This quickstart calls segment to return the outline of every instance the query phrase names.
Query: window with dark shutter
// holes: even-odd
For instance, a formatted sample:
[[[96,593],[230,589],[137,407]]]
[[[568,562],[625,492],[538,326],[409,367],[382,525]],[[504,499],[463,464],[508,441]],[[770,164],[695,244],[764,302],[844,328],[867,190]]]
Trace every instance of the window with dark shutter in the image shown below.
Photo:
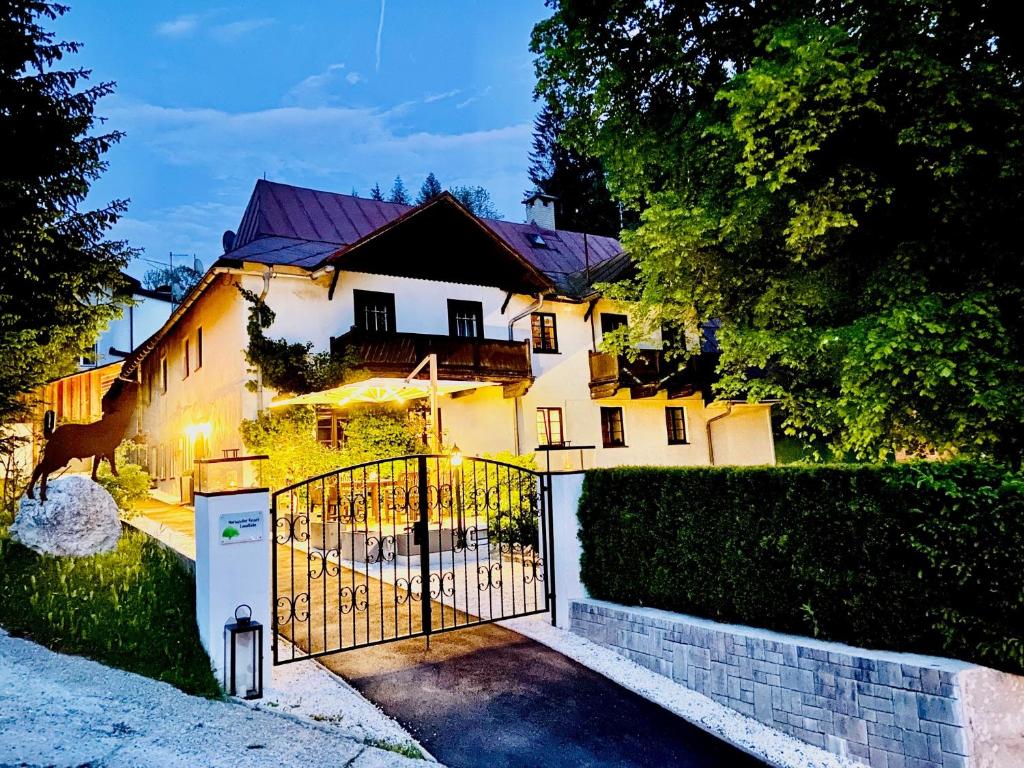
[[[199,370],[203,364],[203,331],[202,327],[197,327],[196,343],[196,370]]]
[[[531,320],[533,352],[556,353],[558,349],[556,326],[556,316],[552,313],[532,313]]]
[[[454,337],[475,338],[483,338],[483,308],[481,302],[448,299],[448,314],[450,335]]]
[[[354,301],[355,326],[360,329],[375,333],[390,333],[396,331],[395,316],[395,294],[355,289],[353,293]]]
[[[602,442],[604,448],[625,447],[623,424],[623,412],[621,407],[601,407],[600,411],[602,431]]]

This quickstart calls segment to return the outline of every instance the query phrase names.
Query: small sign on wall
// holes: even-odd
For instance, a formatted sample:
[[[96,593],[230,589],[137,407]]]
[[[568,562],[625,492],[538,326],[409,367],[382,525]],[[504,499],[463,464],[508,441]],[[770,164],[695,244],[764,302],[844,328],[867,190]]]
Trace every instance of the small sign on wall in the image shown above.
[[[263,511],[257,511],[220,514],[220,544],[232,544],[257,541],[263,540]]]

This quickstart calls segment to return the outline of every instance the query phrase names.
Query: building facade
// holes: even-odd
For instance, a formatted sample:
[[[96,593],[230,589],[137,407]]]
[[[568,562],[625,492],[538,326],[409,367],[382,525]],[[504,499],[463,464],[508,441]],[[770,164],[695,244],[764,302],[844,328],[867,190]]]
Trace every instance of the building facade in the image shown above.
[[[277,317],[267,336],[313,345],[313,349],[354,360],[367,375],[402,379],[428,354],[436,354],[440,379],[476,382],[475,388],[439,398],[439,423],[445,442],[471,454],[530,453],[541,447],[592,446],[596,466],[641,465],[774,464],[769,405],[713,401],[710,391],[713,345],[678,371],[663,358],[661,338],[655,334],[633,360],[602,352],[602,337],[630,320],[630,309],[602,297],[591,285],[624,273],[630,263],[616,240],[525,224],[476,219],[447,194],[414,208],[259,181],[237,232],[225,233],[226,251],[157,332],[129,357],[125,368],[142,376],[136,430],[151,474],[165,492],[186,494],[183,484],[195,459],[244,450],[238,429],[242,419],[253,418],[280,393],[247,384],[258,379],[245,360],[247,304],[238,287],[263,297]],[[331,423],[346,416],[340,411],[325,414],[324,440],[332,439]]]

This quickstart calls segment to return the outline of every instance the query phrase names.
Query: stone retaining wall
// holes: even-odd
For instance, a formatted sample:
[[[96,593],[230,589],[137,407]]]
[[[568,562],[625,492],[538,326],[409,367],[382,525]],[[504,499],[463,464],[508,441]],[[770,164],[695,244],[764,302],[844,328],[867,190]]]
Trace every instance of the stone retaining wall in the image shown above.
[[[570,607],[572,631],[718,702],[799,739],[842,756],[855,758],[875,768],[961,768],[984,765],[1014,765],[1010,762],[970,759],[972,741],[971,720],[993,722],[992,714],[965,710],[961,685],[964,674],[979,669],[997,677],[1002,690],[1024,694],[1020,678],[948,659],[874,651],[734,625],[728,625],[653,609],[630,608],[595,600],[572,600]],[[1004,736],[1024,738],[1022,715],[1010,713]],[[997,751],[1012,760],[1023,755],[1004,743]],[[1024,699],[1017,700],[1024,713]]]

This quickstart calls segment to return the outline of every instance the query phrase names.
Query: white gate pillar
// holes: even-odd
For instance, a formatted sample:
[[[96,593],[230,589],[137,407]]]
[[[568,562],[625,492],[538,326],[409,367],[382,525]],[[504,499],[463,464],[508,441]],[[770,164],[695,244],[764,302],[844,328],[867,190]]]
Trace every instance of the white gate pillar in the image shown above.
[[[587,592],[580,579],[580,560],[582,549],[579,539],[578,505],[580,500],[585,472],[578,471],[570,473],[550,473],[546,474],[550,487],[550,517],[552,528],[552,550],[554,577],[554,624],[561,629],[570,627],[569,600],[587,597]]]
[[[195,492],[195,536],[196,552],[195,569],[197,622],[201,641],[211,659],[217,679],[225,689],[225,624],[233,621],[236,608],[244,604],[252,608],[252,619],[263,625],[263,686],[270,685],[272,664],[271,650],[272,632],[271,549],[273,545],[269,517],[269,492],[265,488],[204,493]],[[253,669],[248,654],[241,654],[236,662],[239,683],[248,679]]]

